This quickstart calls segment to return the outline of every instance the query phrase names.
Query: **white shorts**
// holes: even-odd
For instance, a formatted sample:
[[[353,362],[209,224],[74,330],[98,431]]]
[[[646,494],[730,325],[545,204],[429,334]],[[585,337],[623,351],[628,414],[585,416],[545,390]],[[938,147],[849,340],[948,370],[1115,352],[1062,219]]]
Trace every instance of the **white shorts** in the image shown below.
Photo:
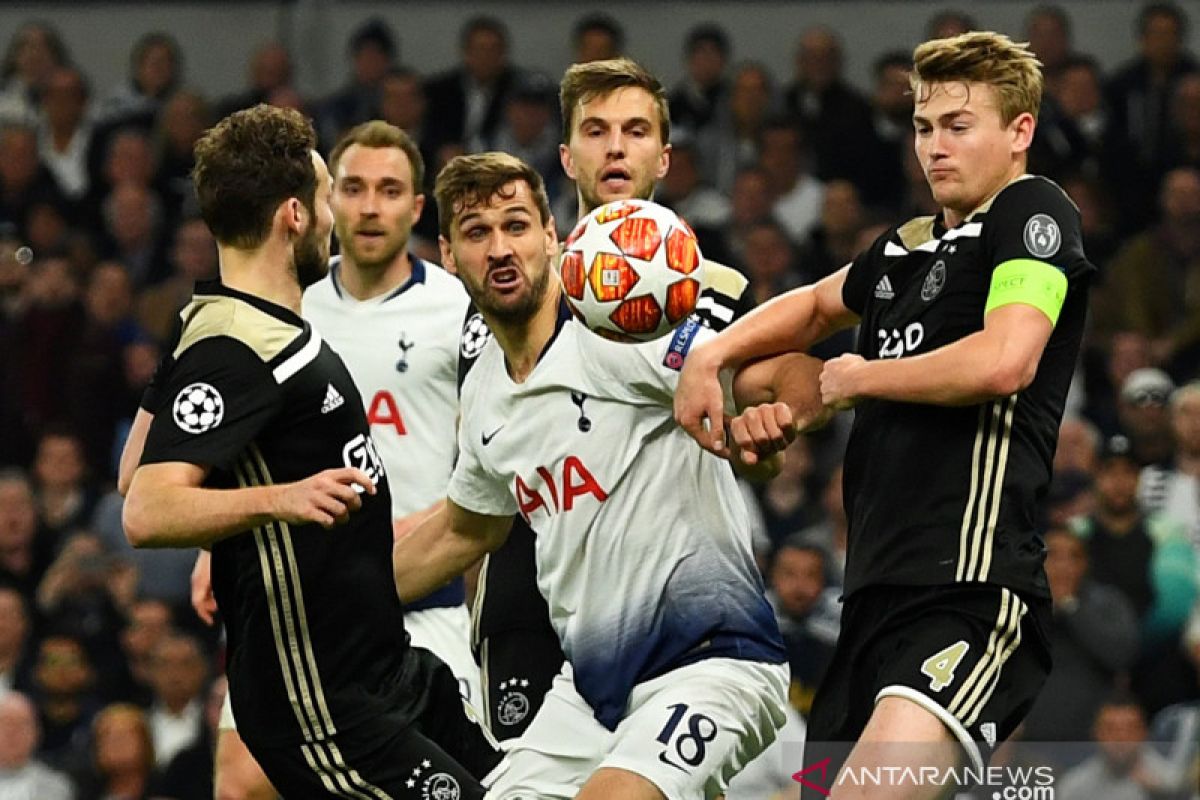
[[[474,661],[469,645],[470,619],[465,607],[461,605],[453,607],[439,607],[407,613],[405,617],[405,628],[410,633],[412,644],[430,650],[448,665],[458,680],[464,699],[473,705],[477,705],[481,697],[479,670]],[[230,696],[227,692],[222,707],[218,728],[222,730],[237,730],[236,722],[233,714]]]
[[[470,647],[471,625],[470,616],[464,604],[452,607],[439,607],[404,613],[404,625],[410,635],[412,645],[424,648],[432,652],[447,664],[459,682],[461,692],[465,700],[477,707],[481,707],[482,696],[479,668],[475,661]]]
[[[680,668],[636,686],[631,695],[628,713],[612,733],[595,720],[592,710],[575,689],[570,664],[563,665],[531,726],[509,748],[507,769],[491,788],[488,800],[533,800],[537,798],[574,798],[592,773],[601,768],[621,768],[650,780],[670,800],[700,800],[723,794],[730,779],[771,744],[785,721],[789,666],[719,658],[712,658]]]

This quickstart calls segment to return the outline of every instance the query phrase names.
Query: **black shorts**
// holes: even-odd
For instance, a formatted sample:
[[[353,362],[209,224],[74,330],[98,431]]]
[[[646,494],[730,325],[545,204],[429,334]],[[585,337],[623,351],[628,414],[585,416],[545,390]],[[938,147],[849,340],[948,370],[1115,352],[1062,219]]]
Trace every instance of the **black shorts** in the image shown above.
[[[288,798],[332,797],[372,800],[387,796],[401,800],[425,800],[444,797],[474,800],[485,797],[483,782],[501,761],[502,755],[483,726],[468,713],[459,691],[458,682],[447,666],[426,650],[412,647],[413,663],[405,676],[413,702],[402,709],[390,709],[322,742],[282,747],[249,747],[280,796]]]
[[[845,600],[841,629],[833,659],[816,694],[808,723],[805,764],[831,756],[830,779],[864,729],[879,699],[890,696],[904,697],[921,705],[941,719],[963,746],[969,766],[985,765],[998,742],[1004,741],[1024,718],[1044,684],[1051,667],[1051,601],[1027,596],[998,586],[977,583],[946,586],[879,586],[865,588]]]
[[[559,673],[565,659],[557,636],[548,625],[544,630],[511,630],[495,633],[483,640],[479,648],[481,679],[490,730],[497,739],[502,741],[521,736],[539,710],[555,676]]]

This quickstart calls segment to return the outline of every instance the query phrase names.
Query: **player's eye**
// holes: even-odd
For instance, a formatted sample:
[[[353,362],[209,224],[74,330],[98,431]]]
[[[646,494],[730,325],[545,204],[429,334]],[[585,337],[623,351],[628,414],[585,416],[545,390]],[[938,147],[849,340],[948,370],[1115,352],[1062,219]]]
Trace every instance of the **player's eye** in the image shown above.
[[[353,196],[359,194],[359,186],[352,184],[343,184],[341,188],[343,194]]]
[[[474,241],[480,241],[486,237],[486,229],[479,227],[473,227],[467,229],[464,234],[465,238]]]
[[[966,131],[971,127],[964,123],[957,123],[951,126],[951,130],[956,133],[961,133]]]
[[[522,220],[514,220],[509,222],[507,227],[508,231],[515,234],[519,234],[524,232],[529,229],[529,224]]]
[[[385,196],[391,199],[395,199],[399,198],[402,194],[401,190],[397,187],[390,187],[385,190]]]

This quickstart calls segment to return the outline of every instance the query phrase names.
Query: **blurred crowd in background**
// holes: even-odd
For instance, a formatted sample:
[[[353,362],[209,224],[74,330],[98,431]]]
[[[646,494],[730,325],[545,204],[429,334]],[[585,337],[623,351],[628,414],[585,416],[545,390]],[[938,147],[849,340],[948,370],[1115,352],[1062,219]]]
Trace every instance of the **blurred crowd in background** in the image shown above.
[[[560,169],[557,78],[509,63],[510,32],[499,18],[477,17],[462,26],[455,70],[427,76],[405,66],[401,40],[383,21],[369,21],[349,38],[345,85],[329,97],[305,97],[291,83],[295,54],[279,43],[264,43],[247,65],[247,84],[219,97],[195,92],[170,32],[145,34],[130,46],[128,79],[121,86],[92,86],[51,23],[32,21],[10,35],[0,75],[0,782],[38,779],[39,798],[211,797],[211,746],[222,690],[220,633],[199,623],[188,602],[192,552],[133,552],[125,543],[114,479],[118,455],[138,402],[196,280],[217,277],[216,247],[196,209],[189,176],[195,139],[221,116],[260,102],[296,108],[314,118],[324,151],[358,122],[379,117],[404,129],[420,144],[430,187],[440,165],[458,153],[497,149],[525,158],[544,175],[561,229],[575,220],[575,191]],[[1028,40],[1045,67],[1046,90],[1029,169],[1057,180],[1081,210],[1086,251],[1101,273],[1093,291],[1091,325],[1070,398],[1043,521],[1057,636],[1055,672],[1021,734],[1030,741],[1101,741],[1097,761],[1141,776],[1162,752],[1103,745],[1115,738],[1177,737],[1179,725],[1200,720],[1200,94],[1200,67],[1186,48],[1189,21],[1178,7],[1155,3],[1141,9],[1125,64],[1107,73],[1073,42],[1070,16],[1055,6],[1038,7],[1011,36]],[[819,26],[798,32],[793,74],[779,75],[735,52],[721,27],[699,22],[685,34],[683,82],[670,87],[672,164],[655,197],[692,222],[705,255],[745,272],[758,303],[837,270],[890,225],[936,209],[913,151],[908,72],[912,42],[876,55],[871,86],[853,86],[843,78],[839,32]],[[759,558],[791,653],[794,706],[805,713],[836,640],[846,528],[839,477],[846,420],[794,444],[784,474],[765,487],[745,489],[757,520]],[[570,34],[579,61],[626,55],[620,22],[599,14],[581,19]],[[412,239],[412,252],[436,262],[436,210],[430,201]],[[928,21],[930,38],[975,28],[969,14],[946,10]],[[849,335],[819,346],[826,357],[853,346]]]

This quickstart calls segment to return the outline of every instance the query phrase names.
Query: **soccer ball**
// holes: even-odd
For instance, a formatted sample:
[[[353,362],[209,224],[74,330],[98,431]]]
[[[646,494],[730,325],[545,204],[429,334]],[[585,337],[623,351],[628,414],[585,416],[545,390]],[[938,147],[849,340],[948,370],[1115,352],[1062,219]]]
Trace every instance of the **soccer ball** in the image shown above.
[[[612,202],[595,209],[581,220],[566,241],[560,261],[560,274],[567,300],[574,314],[591,330],[604,337],[621,341],[649,341],[667,333],[694,311],[704,279],[704,263],[694,231],[671,210],[650,201],[631,199]]]

